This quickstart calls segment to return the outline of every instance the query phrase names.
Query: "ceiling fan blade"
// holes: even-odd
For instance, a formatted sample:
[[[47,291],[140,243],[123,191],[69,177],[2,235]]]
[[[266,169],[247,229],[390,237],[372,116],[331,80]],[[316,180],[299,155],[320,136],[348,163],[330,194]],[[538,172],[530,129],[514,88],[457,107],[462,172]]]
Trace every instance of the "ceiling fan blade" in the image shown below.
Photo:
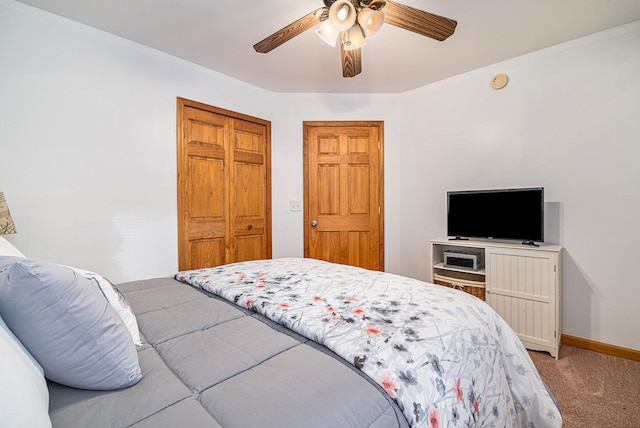
[[[362,72],[361,53],[361,49],[357,48],[352,50],[345,50],[343,42],[345,35],[343,31],[341,34],[341,49],[342,65],[343,77],[354,77]]]
[[[320,18],[324,13],[328,13],[328,8],[324,7],[318,9],[299,19],[264,39],[253,46],[256,52],[267,53],[321,22]]]
[[[411,31],[421,35],[441,41],[446,39],[453,34],[457,25],[457,21],[417,9],[412,7],[387,0],[386,5],[383,10],[385,14],[385,22],[403,29]]]

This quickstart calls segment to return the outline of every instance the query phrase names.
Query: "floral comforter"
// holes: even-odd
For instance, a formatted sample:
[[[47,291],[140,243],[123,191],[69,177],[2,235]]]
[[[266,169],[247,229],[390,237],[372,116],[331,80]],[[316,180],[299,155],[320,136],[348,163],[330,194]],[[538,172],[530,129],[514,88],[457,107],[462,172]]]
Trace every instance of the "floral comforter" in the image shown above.
[[[561,427],[562,419],[556,401],[546,387],[526,351],[514,332],[488,305],[471,295],[455,290],[391,274],[309,259],[286,258],[245,262],[204,269],[180,272],[174,276],[178,280],[203,289],[263,315],[327,347],[374,379],[399,405],[410,424],[415,427]]]

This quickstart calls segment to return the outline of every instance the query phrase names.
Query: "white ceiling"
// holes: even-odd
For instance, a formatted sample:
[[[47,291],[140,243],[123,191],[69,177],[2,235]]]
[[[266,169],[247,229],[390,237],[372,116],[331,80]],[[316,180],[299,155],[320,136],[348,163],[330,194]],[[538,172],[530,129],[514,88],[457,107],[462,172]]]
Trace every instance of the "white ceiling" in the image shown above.
[[[456,32],[444,42],[439,42],[386,24],[378,35],[362,48],[362,74],[352,78],[342,78],[340,48],[332,48],[322,42],[311,29],[267,54],[256,53],[252,47],[255,43],[323,5],[322,0],[95,0],[20,0],[20,1],[176,56],[256,86],[275,92],[304,92],[399,93],[504,60],[640,19],[640,0],[402,0],[395,1],[458,21]]]

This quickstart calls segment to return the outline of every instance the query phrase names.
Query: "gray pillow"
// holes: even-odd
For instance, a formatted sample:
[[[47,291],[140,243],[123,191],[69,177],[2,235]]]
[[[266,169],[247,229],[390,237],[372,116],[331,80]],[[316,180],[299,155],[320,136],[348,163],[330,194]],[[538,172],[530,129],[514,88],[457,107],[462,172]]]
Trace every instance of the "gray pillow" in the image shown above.
[[[76,388],[102,390],[117,389],[130,386],[138,382],[142,376],[135,346],[125,325],[110,304],[90,281],[68,268],[51,263],[23,258],[0,256],[0,315],[9,327],[44,369],[45,376],[53,381]]]

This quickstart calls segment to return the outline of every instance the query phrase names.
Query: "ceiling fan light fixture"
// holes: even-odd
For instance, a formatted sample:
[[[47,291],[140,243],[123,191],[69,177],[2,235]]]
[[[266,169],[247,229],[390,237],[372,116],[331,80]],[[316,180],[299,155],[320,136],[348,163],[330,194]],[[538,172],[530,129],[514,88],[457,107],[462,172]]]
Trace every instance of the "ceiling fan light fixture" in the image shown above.
[[[360,2],[362,6],[370,8],[374,10],[378,10],[378,11],[385,7],[387,1],[383,0],[361,0],[361,2]]]
[[[363,46],[367,43],[365,36],[361,27],[356,23],[352,28],[345,32],[345,37],[343,42],[343,46],[344,50],[352,50],[357,49]]]
[[[315,30],[316,34],[327,44],[332,47],[336,47],[338,38],[340,32],[329,22],[325,21]]]
[[[328,22],[332,24],[338,31],[347,31],[353,26],[356,20],[357,13],[355,8],[351,2],[347,0],[337,0],[330,6]]]
[[[368,38],[374,37],[384,23],[439,41],[444,41],[456,31],[457,21],[390,0],[323,0],[324,7],[320,7],[267,37],[253,46],[256,52],[267,53],[295,37],[310,29],[315,28],[317,34],[328,44],[332,46],[337,45],[339,36],[343,77],[354,77],[362,72],[361,47],[365,45]],[[334,36],[335,31],[338,35]]]
[[[384,21],[384,12],[379,10],[375,10],[370,8],[363,8],[358,15],[358,22],[366,38],[372,38],[379,32],[383,25]]]

